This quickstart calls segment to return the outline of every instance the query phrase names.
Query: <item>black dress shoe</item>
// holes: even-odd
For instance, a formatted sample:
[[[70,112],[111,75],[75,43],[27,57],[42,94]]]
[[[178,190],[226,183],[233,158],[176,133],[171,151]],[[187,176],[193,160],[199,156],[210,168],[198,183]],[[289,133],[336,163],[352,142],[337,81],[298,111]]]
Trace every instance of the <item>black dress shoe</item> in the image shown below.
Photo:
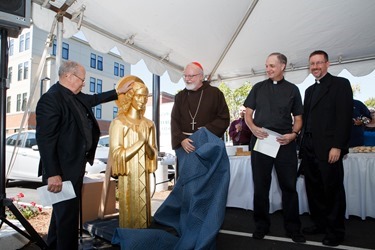
[[[332,236],[327,236],[322,240],[322,244],[328,246],[336,246],[340,245],[343,241],[343,238],[336,237]]]
[[[293,242],[300,243],[305,243],[306,241],[306,240],[303,234],[302,234],[298,232],[295,232],[291,233],[287,233],[287,236],[292,239]]]
[[[324,234],[326,233],[324,228],[321,228],[314,225],[314,226],[307,227],[302,229],[302,233],[308,235]]]
[[[263,239],[268,232],[269,231],[255,230],[252,236],[254,239]]]

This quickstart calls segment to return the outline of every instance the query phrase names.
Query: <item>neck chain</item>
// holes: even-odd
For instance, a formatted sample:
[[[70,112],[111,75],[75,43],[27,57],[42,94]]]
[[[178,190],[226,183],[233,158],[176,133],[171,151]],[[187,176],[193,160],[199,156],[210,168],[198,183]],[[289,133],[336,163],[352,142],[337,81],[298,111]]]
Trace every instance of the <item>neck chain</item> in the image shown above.
[[[190,110],[190,106],[189,109],[189,114],[192,120],[192,122],[190,124],[192,125],[192,129],[194,132],[195,123],[196,125],[195,119],[197,115],[198,111],[200,107],[201,102],[203,94],[203,90],[202,90],[199,100],[197,108],[195,113],[193,117],[192,114]]]

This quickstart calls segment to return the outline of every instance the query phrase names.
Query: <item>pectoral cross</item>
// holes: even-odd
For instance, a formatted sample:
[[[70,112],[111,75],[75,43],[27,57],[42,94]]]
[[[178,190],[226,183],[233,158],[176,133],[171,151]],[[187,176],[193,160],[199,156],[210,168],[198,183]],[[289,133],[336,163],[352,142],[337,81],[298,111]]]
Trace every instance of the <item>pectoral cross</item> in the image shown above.
[[[190,124],[192,125],[192,129],[194,132],[194,127],[196,123],[194,118],[192,118],[192,122]]]

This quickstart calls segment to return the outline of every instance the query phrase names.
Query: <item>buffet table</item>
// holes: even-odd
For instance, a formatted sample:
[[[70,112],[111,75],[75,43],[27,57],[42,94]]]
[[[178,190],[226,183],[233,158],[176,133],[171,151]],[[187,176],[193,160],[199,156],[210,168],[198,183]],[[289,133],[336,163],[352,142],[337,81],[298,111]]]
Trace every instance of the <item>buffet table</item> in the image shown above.
[[[375,218],[375,153],[349,153],[346,157],[344,161],[344,168],[345,172],[344,179],[344,183],[346,194],[347,207],[346,214],[346,218],[350,215],[355,215],[361,217],[363,220],[367,217]]]
[[[346,218],[350,215],[355,215],[365,219],[367,216],[375,218],[375,154],[367,153],[352,153],[347,155],[344,161],[344,167],[345,175],[344,184],[346,192],[347,202]],[[230,182],[228,192],[227,207],[235,207],[253,210],[253,185],[251,164],[250,160],[250,156],[230,156]],[[281,191],[279,187],[275,169],[272,172],[272,179],[269,196],[270,202],[270,213],[282,209],[281,198]],[[297,190],[299,198],[299,210],[301,214],[309,211],[303,176],[297,179]]]

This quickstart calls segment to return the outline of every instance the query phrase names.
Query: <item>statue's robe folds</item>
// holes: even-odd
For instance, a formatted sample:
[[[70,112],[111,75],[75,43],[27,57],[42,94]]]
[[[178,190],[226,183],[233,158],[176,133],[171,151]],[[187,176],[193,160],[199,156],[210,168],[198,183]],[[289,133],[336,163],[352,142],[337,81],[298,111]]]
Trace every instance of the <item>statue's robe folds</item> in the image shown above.
[[[159,229],[116,229],[115,233],[112,239],[112,244],[120,244],[122,249],[205,249],[216,249],[216,237],[224,220],[227,196],[230,177],[229,160],[225,148],[224,142],[205,128],[202,128],[189,137],[194,141],[196,151],[188,154],[181,147],[176,152],[179,163],[179,176],[175,186],[170,194],[154,215],[154,219],[157,223],[174,228],[178,235],[177,236]]]
[[[145,118],[138,124],[134,124],[127,120],[125,115],[112,121],[110,128],[110,149],[112,160],[112,174],[118,177],[119,207],[119,226],[125,228],[147,228],[151,222],[151,209],[149,173],[154,172],[157,168],[157,152],[155,136],[155,128],[153,122]],[[154,149],[155,155],[151,159],[146,153],[145,144],[129,159],[127,161],[125,156],[130,154],[130,149],[135,143],[139,141],[139,134],[141,130],[144,138],[148,138],[148,142]]]

